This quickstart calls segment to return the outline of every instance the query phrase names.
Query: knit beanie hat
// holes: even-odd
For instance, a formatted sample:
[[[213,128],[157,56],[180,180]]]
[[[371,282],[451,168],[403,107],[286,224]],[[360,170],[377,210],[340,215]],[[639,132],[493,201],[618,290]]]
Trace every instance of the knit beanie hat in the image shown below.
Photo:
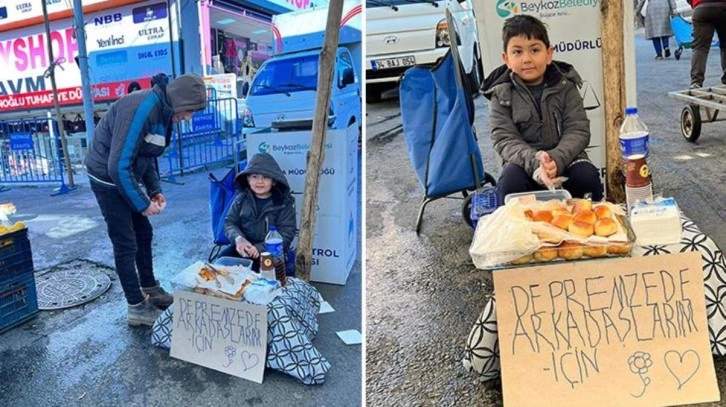
[[[200,76],[193,74],[184,74],[175,79],[166,86],[166,91],[167,97],[175,113],[191,111],[192,112],[205,109],[207,105],[207,92],[203,81]]]

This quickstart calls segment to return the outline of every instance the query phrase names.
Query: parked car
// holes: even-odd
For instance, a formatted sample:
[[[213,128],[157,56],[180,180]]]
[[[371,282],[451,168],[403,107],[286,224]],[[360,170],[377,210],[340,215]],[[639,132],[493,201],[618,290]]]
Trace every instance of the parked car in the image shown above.
[[[448,51],[450,42],[445,14],[447,5],[451,11],[457,34],[457,41],[464,69],[469,76],[473,91],[477,89],[483,75],[476,20],[473,11],[472,0],[453,0],[447,1],[425,0],[366,0],[366,96],[367,102],[375,102],[381,99],[381,93],[385,88],[395,85],[405,70],[414,65],[434,65]]]

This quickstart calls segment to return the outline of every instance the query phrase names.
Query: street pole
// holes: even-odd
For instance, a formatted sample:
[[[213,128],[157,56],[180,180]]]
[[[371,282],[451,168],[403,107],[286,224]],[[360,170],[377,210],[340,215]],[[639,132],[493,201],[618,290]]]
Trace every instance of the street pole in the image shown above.
[[[296,272],[304,281],[309,281],[312,264],[312,241],[316,223],[316,211],[319,193],[320,172],[324,158],[324,147],[326,134],[332,82],[339,38],[340,25],[342,17],[343,0],[331,0],[329,4],[324,43],[320,53],[316,101],[312,130],[312,138],[310,148],[307,154],[307,162],[303,204],[301,210],[301,224],[299,230],[299,239],[296,254]]]
[[[621,152],[619,146],[619,128],[624,118],[625,99],[626,91],[625,87],[624,20],[624,2],[616,1],[603,2],[601,4],[601,29],[603,68],[604,96],[606,153],[606,189],[608,200],[617,203],[625,202],[624,178],[621,161]]]
[[[89,75],[87,50],[86,45],[86,37],[85,26],[83,18],[82,0],[74,0],[74,19],[76,30],[76,38],[79,52],[78,57],[81,76],[84,112],[86,127],[86,138],[89,144],[93,136],[95,124],[94,121],[94,103],[91,91]]]
[[[60,136],[62,150],[64,157],[64,163],[68,178],[68,184],[70,188],[75,188],[71,165],[67,147],[67,143],[63,126],[60,120],[61,115],[60,108],[58,101],[57,90],[54,71],[56,66],[53,54],[50,30],[46,2],[47,1],[43,0],[41,2],[44,21],[45,30],[49,61],[50,61],[48,71],[51,82],[56,115],[55,119]]]

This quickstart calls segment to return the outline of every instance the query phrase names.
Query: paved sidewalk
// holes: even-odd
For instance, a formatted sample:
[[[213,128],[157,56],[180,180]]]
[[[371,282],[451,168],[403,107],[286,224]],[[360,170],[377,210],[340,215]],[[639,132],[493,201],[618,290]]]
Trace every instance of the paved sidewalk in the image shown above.
[[[293,405],[316,406],[359,405],[361,398],[361,346],[346,346],[334,332],[349,329],[361,330],[361,273],[360,236],[358,258],[345,286],[313,284],[337,312],[319,316],[319,333],[313,343],[332,366],[322,386],[306,386],[283,374],[268,369],[261,385],[172,358],[168,351],[150,346],[151,328],[131,328],[126,325],[126,304],[118,281],[113,270],[113,254],[102,217],[89,186],[86,182],[70,193],[52,197],[56,185],[37,187],[10,186],[10,190],[0,193],[0,202],[12,201],[17,207],[17,219],[24,220],[29,230],[36,272],[73,259],[89,259],[114,278],[110,290],[97,299],[81,306],[59,311],[41,311],[38,317],[0,336],[0,406],[119,405]],[[176,178],[185,185],[161,183],[169,204],[163,214],[151,218],[155,233],[153,247],[156,276],[168,290],[171,278],[196,260],[206,260],[212,245],[209,209],[209,171],[201,171]],[[210,171],[221,177],[228,169],[217,168]]]

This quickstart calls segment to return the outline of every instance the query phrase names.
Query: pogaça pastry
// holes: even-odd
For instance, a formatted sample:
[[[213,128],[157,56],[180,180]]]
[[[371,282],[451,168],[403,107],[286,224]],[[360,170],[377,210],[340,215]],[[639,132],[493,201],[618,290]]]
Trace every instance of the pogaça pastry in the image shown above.
[[[592,210],[585,209],[575,213],[572,218],[573,222],[583,222],[593,224],[597,221],[597,217]]]
[[[572,220],[572,215],[566,214],[562,214],[564,215],[559,215],[554,217],[551,222],[551,224],[559,228],[564,230],[568,230],[569,227]]]
[[[583,246],[579,243],[566,241],[561,244],[558,248],[558,255],[564,259],[571,260],[580,259],[583,255]]]
[[[583,248],[583,255],[594,258],[606,256],[608,252],[608,245],[588,245]]]
[[[592,210],[592,202],[589,200],[585,199],[581,199],[576,201],[572,209],[572,213],[574,214],[581,211],[586,210]]]
[[[587,238],[593,234],[593,225],[594,224],[580,221],[575,221],[573,220],[570,224],[568,228],[569,232],[576,235],[580,237]]]
[[[617,233],[618,230],[617,225],[612,218],[602,218],[597,221],[594,226],[594,233],[598,236],[607,237]]]
[[[593,212],[594,212],[598,219],[609,218],[613,217],[612,216],[612,212],[610,208],[606,205],[598,205],[593,208]]]
[[[550,247],[544,246],[546,247],[541,247],[534,252],[533,255],[534,260],[540,262],[546,262],[554,260],[558,257],[558,251],[556,247]]]

